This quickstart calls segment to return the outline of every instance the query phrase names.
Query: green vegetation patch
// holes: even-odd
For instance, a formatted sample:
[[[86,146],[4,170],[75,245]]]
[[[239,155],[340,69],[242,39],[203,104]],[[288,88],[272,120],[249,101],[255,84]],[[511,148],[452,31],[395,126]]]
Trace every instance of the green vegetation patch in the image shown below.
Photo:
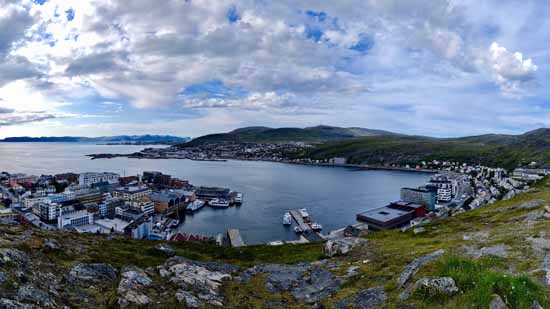
[[[503,266],[503,261],[496,258],[486,258],[474,260],[458,256],[448,256],[438,262],[436,274],[443,277],[452,277],[455,281],[462,293],[453,300],[451,304],[465,308],[488,308],[494,294],[499,295],[509,308],[530,308],[534,301],[538,301],[545,308],[550,304],[544,292],[543,288],[536,283],[529,277],[525,275],[511,275],[499,271],[500,267]]]

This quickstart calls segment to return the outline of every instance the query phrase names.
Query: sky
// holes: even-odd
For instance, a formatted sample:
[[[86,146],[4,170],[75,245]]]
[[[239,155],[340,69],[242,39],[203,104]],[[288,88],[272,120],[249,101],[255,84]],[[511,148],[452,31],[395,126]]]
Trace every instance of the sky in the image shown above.
[[[518,134],[536,128],[550,126],[550,76],[547,72],[550,64],[550,11],[545,1],[487,0],[342,0],[336,1],[294,0],[209,0],[124,1],[112,0],[0,0],[0,136],[97,136],[127,134],[169,134],[181,136],[198,136],[247,126],[302,127],[320,125],[355,126],[413,134],[447,137],[495,133]]]

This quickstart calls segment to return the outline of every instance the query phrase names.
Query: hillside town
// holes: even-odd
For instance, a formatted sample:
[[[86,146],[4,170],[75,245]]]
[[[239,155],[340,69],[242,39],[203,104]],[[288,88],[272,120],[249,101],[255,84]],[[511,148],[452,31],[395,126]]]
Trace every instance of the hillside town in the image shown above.
[[[226,188],[193,186],[188,181],[175,178],[160,172],[149,171],[139,175],[122,177],[115,173],[104,172],[70,173],[37,176],[4,173],[0,173],[0,222],[5,223],[27,223],[43,229],[52,230],[72,230],[80,233],[123,234],[137,239],[214,242],[214,238],[198,235],[191,235],[178,232],[178,225],[185,220],[185,214],[200,211],[203,207],[224,208],[241,205],[242,201],[242,194]]]
[[[203,207],[224,208],[241,205],[244,194],[225,188],[192,186],[189,182],[158,172],[148,171],[136,176],[126,176],[105,172],[70,173],[37,176],[4,173],[0,173],[0,219],[2,223],[25,222],[46,230],[70,230],[81,233],[122,234],[138,239],[211,242],[219,244],[231,244],[232,235],[238,245],[244,245],[238,230],[228,231],[227,237],[220,234],[215,237],[185,234],[178,231],[178,225],[185,220],[186,214],[200,211]],[[412,170],[420,169],[435,172],[424,185],[416,188],[401,188],[399,199],[384,206],[368,205],[369,210],[356,215],[360,223],[323,234],[311,227],[308,215],[295,215],[299,237],[298,242],[319,241],[352,234],[396,228],[422,230],[421,225],[446,216],[451,216],[501,200],[505,200],[530,189],[530,185],[548,174],[548,170],[519,168],[510,173],[503,169],[433,160],[429,162],[423,162],[411,169],[408,165],[400,168]],[[346,166],[344,158],[333,158],[326,164],[331,165]],[[284,241],[272,241],[274,246]],[[251,149],[250,154],[259,151]],[[284,216],[290,217],[291,211]],[[306,229],[312,232],[309,236]]]
[[[422,225],[437,219],[455,215],[503,200],[507,200],[523,192],[527,192],[532,184],[549,174],[550,170],[540,169],[517,168],[510,173],[501,168],[493,168],[476,165],[461,164],[456,162],[434,161],[421,163],[422,168],[437,171],[424,185],[417,188],[401,188],[400,193],[400,199],[382,207],[373,209],[357,214],[357,220],[367,223],[370,230],[383,230],[395,228],[401,228],[403,232],[410,228],[414,228],[414,232],[418,233],[423,231]]]

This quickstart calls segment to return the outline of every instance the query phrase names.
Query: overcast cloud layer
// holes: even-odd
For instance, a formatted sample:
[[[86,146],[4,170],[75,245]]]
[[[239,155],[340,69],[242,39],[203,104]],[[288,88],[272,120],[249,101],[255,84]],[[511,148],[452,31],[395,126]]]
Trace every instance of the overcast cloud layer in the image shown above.
[[[546,41],[550,34],[549,19],[544,1],[454,1],[418,0],[266,1],[262,0],[216,1],[181,0],[161,1],[140,0],[124,1],[0,0],[0,136],[29,135],[102,135],[132,133],[164,133],[193,136],[251,125],[288,126],[307,126],[320,124],[369,127],[413,134],[452,136],[493,132],[516,133],[550,124],[546,71],[550,53]]]

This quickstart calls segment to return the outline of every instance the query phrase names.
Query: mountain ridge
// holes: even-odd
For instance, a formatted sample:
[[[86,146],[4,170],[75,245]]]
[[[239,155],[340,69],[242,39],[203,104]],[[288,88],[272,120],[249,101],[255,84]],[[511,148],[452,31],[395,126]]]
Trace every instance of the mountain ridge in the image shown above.
[[[69,142],[74,143],[78,142],[101,143],[141,143],[164,142],[178,143],[187,141],[190,139],[186,137],[180,137],[168,135],[151,135],[147,134],[145,135],[122,135],[112,136],[90,137],[68,136],[54,136],[32,137],[25,136],[17,137],[8,137],[0,140],[0,142]]]

